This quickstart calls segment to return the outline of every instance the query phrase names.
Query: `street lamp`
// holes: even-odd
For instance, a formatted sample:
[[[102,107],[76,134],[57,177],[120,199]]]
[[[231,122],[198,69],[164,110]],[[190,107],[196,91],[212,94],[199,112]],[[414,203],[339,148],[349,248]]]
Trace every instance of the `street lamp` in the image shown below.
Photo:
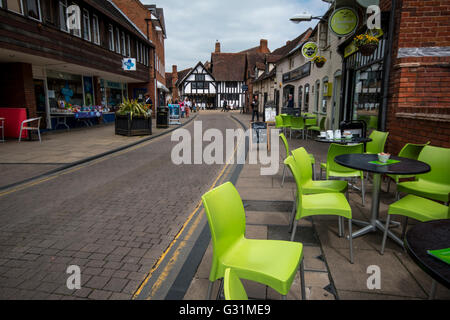
[[[310,14],[305,12],[303,13],[294,15],[294,16],[290,18],[290,21],[297,24],[303,21],[310,21],[314,19],[320,20],[323,21],[327,21],[321,16],[313,16]]]

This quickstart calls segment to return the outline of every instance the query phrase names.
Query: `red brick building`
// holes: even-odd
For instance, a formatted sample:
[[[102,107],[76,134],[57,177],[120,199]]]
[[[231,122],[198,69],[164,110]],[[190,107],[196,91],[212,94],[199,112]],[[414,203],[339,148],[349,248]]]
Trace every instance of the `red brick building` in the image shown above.
[[[430,140],[432,145],[450,148],[450,1],[446,0],[427,1],[407,0],[398,1],[380,0],[380,6],[383,11],[393,10],[395,5],[394,35],[392,44],[389,93],[386,130],[390,132],[388,142],[388,150],[396,154],[406,142],[417,143],[424,143]]]
[[[112,0],[127,16],[148,38],[155,47],[150,53],[151,66],[149,82],[136,84],[129,86],[129,93],[131,97],[138,98],[147,92],[149,93],[155,107],[165,104],[165,94],[169,91],[166,86],[165,71],[165,51],[164,42],[166,38],[166,31],[163,8],[157,8],[156,5],[144,5],[138,0]]]

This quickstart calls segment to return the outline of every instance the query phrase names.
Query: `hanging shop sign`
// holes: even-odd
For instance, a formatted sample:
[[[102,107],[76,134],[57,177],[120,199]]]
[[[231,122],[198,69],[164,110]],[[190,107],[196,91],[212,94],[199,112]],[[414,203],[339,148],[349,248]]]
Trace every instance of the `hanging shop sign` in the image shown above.
[[[314,42],[308,42],[302,46],[302,54],[306,59],[311,60],[317,55],[318,51],[318,45]]]
[[[329,21],[329,28],[336,36],[341,37],[347,36],[355,32],[358,25],[359,21],[358,15],[354,8],[347,7],[337,8],[330,16]]]
[[[136,59],[134,58],[123,58],[122,64],[123,70],[128,71],[136,71]]]

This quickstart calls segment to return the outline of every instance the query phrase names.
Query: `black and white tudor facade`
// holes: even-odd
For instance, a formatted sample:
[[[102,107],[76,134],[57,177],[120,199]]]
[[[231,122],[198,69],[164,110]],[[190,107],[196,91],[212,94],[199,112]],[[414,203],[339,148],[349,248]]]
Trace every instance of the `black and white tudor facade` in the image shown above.
[[[195,101],[197,107],[206,108],[212,108],[216,103],[217,85],[213,76],[205,67],[202,62],[198,62],[198,63],[184,78],[179,81],[179,90],[181,98],[183,99],[187,96],[191,101]]]

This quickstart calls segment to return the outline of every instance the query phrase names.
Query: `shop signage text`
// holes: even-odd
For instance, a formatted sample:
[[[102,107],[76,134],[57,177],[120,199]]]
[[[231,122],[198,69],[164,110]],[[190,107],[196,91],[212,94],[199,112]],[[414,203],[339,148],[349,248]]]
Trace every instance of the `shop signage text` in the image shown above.
[[[357,13],[354,8],[347,7],[339,8],[332,13],[329,19],[329,27],[331,31],[339,37],[347,36],[355,32],[359,21]]]
[[[296,80],[301,79],[310,75],[311,67],[311,62],[307,62],[307,63],[300,67],[289,72],[283,74],[283,82],[288,82]]]
[[[308,42],[302,46],[302,54],[306,59],[311,60],[317,55],[318,51],[318,45],[314,42]]]

